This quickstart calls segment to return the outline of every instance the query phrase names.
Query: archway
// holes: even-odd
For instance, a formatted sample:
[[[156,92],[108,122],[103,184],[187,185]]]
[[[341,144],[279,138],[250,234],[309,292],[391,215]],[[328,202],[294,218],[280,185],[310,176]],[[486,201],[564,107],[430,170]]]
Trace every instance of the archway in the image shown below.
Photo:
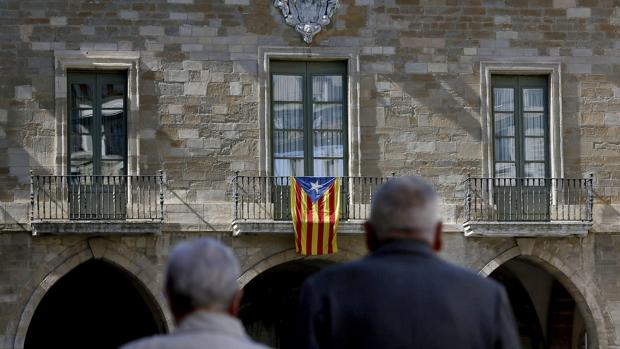
[[[165,320],[154,310],[157,308],[154,301],[137,281],[129,273],[114,265],[99,259],[91,259],[79,265],[61,278],[52,286],[39,303],[33,315],[26,334],[24,348],[74,348],[115,349],[120,345],[137,338],[164,332],[166,327]]]
[[[562,283],[556,277],[527,258],[517,257],[502,264],[489,275],[504,285],[508,294],[515,316],[523,349],[586,349],[588,340],[584,315],[577,306],[577,303]]]
[[[284,263],[271,268],[253,278],[244,288],[244,296],[241,307],[240,316],[247,330],[248,334],[256,340],[275,348],[294,348],[299,345],[295,340],[295,331],[296,313],[300,288],[305,279],[325,267],[335,263],[332,261],[313,259],[300,259]]]

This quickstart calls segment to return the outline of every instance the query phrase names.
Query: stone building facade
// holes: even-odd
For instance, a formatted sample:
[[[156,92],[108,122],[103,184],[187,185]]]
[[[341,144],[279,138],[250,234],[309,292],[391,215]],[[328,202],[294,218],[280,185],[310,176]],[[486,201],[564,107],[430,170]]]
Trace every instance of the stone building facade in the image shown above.
[[[289,347],[289,325],[276,318],[289,319],[296,289],[305,276],[327,264],[357,259],[366,253],[361,226],[375,182],[391,176],[415,174],[430,180],[441,193],[445,236],[443,258],[505,283],[515,306],[525,348],[620,348],[620,55],[620,4],[610,0],[341,0],[328,23],[307,45],[272,1],[264,0],[0,0],[0,349],[35,347],[37,338],[55,334],[67,341],[71,334],[104,328],[133,311],[151,314],[151,324],[108,343],[112,346],[141,334],[169,331],[174,326],[161,291],[163,266],[171,247],[180,240],[212,235],[233,247],[241,262],[247,299],[243,316],[251,334],[275,346]],[[343,197],[350,210],[341,221],[340,251],[332,256],[302,257],[295,254],[291,224],[276,211],[286,211],[284,185],[265,176],[275,175],[278,124],[273,118],[281,101],[303,104],[306,114],[323,95],[310,93],[309,100],[275,100],[275,62],[320,69],[334,61],[344,68],[342,76],[340,147],[340,174],[349,177]],[[105,87],[91,102],[75,102],[74,81],[105,81],[112,72],[122,77],[120,107],[107,98]],[[90,150],[100,159],[82,173],[92,181],[75,185],[75,131],[90,138]],[[105,197],[115,213],[148,203],[149,216],[98,216],[80,202]],[[137,302],[109,298],[96,290],[114,291],[116,283],[131,285],[145,308],[131,308]],[[100,320],[89,328],[63,317],[63,309]],[[74,128],[76,117],[97,115],[101,128]],[[92,139],[107,144],[119,136],[120,148],[92,148]],[[495,177],[538,177],[550,180],[499,180]],[[124,122],[108,129],[105,125],[119,115]],[[323,168],[303,158],[305,170]],[[89,290],[93,291],[67,296],[71,289]],[[527,85],[534,78],[544,81],[544,85]],[[305,139],[306,153],[317,152]],[[121,160],[103,156],[122,152]],[[104,172],[109,164],[121,172]],[[541,171],[526,163],[539,161]],[[536,91],[542,99],[524,97]],[[270,316],[267,309],[280,309]]]

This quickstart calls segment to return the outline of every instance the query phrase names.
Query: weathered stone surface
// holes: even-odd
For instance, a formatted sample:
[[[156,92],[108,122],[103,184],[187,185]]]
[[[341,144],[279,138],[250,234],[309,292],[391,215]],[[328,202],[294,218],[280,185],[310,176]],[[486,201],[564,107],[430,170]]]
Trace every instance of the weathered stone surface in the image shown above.
[[[48,9],[33,1],[1,2],[0,72],[0,292],[0,349],[11,348],[17,332],[16,326],[35,287],[64,260],[89,247],[86,235],[33,236],[29,222],[30,197],[29,172],[56,174],[67,166],[60,131],[66,129],[66,74],[53,58],[60,51],[98,52],[103,68],[110,57],[128,51],[138,53],[136,75],[129,83],[137,88],[131,122],[136,152],[129,159],[131,173],[151,174],[162,168],[167,176],[165,216],[161,235],[139,236],[112,235],[105,239],[114,247],[94,248],[98,257],[110,249],[131,251],[130,256],[150,261],[140,267],[154,272],[160,283],[163,263],[173,243],[197,236],[214,236],[234,247],[246,273],[242,281],[265,270],[260,265],[274,265],[294,258],[291,233],[232,236],[232,177],[237,169],[244,175],[257,175],[270,161],[260,150],[270,142],[264,119],[267,79],[263,49],[281,48],[282,59],[297,49],[295,58],[322,59],[356,57],[360,72],[349,75],[349,88],[357,91],[360,100],[349,100],[349,111],[359,111],[360,126],[348,132],[361,134],[359,144],[351,144],[348,152],[359,151],[360,175],[418,174],[430,180],[440,190],[443,220],[452,227],[446,238],[443,257],[480,272],[498,257],[515,246],[556,268],[578,289],[587,292],[600,333],[598,348],[620,347],[620,288],[616,279],[620,268],[620,50],[618,10],[611,2],[566,0],[461,2],[455,1],[346,1],[310,48],[277,16],[272,1],[244,0],[197,1],[171,0],[154,2],[110,0],[103,5],[92,1],[71,2],[69,8],[56,1]],[[465,175],[482,175],[487,156],[485,115],[481,115],[481,62],[557,62],[561,63],[562,146],[564,176],[571,177],[594,176],[594,223],[586,237],[535,237],[529,245],[512,238],[465,238],[458,228],[462,224]],[[355,234],[343,234],[340,244],[352,255],[365,253],[362,236]],[[330,53],[347,48],[348,54]]]

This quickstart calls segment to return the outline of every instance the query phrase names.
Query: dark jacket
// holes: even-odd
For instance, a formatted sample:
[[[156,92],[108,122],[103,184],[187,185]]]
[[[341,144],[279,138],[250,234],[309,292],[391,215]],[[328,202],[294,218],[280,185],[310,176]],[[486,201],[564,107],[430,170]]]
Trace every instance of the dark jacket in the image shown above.
[[[512,312],[504,289],[500,284],[443,261],[426,245],[414,240],[397,240],[385,244],[373,253],[359,261],[329,268],[310,277],[302,286],[299,325],[299,338],[300,348],[380,349],[413,348],[429,349],[440,348],[450,349],[521,348]]]

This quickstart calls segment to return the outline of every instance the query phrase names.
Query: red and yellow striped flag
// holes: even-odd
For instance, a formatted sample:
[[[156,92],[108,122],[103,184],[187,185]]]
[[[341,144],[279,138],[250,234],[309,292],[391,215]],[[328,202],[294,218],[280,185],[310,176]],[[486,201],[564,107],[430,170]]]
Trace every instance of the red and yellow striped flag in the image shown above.
[[[333,177],[291,177],[290,195],[291,201],[291,213],[295,234],[296,252],[305,255],[316,255],[331,254],[337,252],[337,243],[336,236],[340,210],[340,179]]]

